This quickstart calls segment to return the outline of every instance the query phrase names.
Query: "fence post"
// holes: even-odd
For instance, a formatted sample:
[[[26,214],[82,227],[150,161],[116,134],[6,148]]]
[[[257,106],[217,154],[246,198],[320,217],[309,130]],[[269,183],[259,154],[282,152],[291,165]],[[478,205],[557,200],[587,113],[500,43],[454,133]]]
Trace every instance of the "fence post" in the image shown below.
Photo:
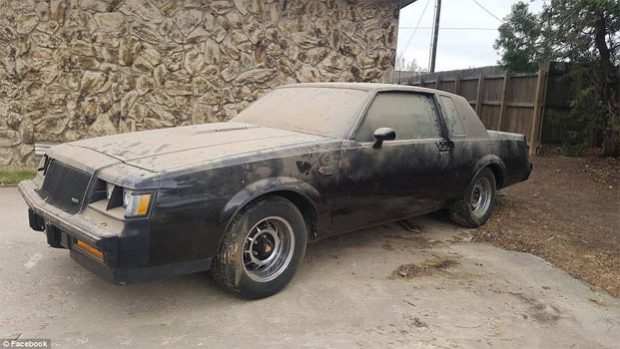
[[[531,128],[529,137],[530,141],[529,148],[530,155],[533,155],[537,154],[540,143],[542,123],[542,117],[543,119],[542,111],[544,107],[547,84],[547,80],[549,72],[550,65],[548,62],[540,65],[537,78],[537,82],[535,94],[535,100],[532,118]]]
[[[458,74],[455,78],[454,87],[454,94],[460,95],[459,91],[460,89],[460,78]]]
[[[439,90],[439,87],[440,79],[439,75],[437,75],[435,81],[435,87],[433,87],[437,90]]]
[[[505,72],[504,77],[504,79],[502,87],[500,105],[500,111],[498,121],[498,129],[500,132],[503,128],[503,125],[504,117],[507,107],[507,103],[506,99],[507,95],[509,80],[510,80],[510,76],[508,72]]]
[[[481,72],[479,76],[477,95],[476,104],[476,112],[478,115],[480,119],[481,117],[482,104],[484,81],[484,76]]]

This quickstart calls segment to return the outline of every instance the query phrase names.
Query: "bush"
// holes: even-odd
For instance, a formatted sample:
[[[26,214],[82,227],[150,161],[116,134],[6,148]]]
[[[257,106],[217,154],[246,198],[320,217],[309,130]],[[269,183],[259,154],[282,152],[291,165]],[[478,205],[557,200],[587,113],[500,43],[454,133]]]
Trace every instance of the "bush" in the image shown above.
[[[582,157],[586,155],[586,151],[589,149],[588,145],[584,144],[577,144],[575,145],[568,145],[564,148],[563,155],[571,157]]]

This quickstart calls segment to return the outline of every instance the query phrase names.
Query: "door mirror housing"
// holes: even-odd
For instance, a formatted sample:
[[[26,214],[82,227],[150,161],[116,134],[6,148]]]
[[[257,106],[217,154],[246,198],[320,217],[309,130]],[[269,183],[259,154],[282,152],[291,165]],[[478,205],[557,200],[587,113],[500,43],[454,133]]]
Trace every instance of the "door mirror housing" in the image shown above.
[[[374,134],[375,142],[373,146],[373,148],[377,149],[381,147],[384,141],[395,140],[396,138],[396,131],[391,128],[383,127],[375,130]]]

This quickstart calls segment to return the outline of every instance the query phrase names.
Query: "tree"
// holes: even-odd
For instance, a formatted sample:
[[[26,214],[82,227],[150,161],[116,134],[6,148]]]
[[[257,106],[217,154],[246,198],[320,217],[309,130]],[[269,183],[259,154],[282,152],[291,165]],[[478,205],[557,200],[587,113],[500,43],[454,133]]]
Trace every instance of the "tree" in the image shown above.
[[[499,37],[496,41],[495,48],[500,51],[501,59],[500,63],[511,71],[535,71],[539,63],[554,60],[569,61],[574,68],[573,75],[578,76],[575,97],[572,102],[576,111],[582,112],[587,109],[592,111],[594,115],[589,119],[591,126],[599,130],[601,137],[596,137],[600,142],[595,141],[590,143],[602,143],[604,155],[620,155],[620,123],[618,95],[618,65],[620,61],[620,2],[616,0],[552,0],[543,6],[542,11],[537,14],[531,13],[527,3],[520,1],[513,6],[511,12],[499,28]],[[577,105],[586,103],[591,105]]]
[[[550,58],[541,46],[540,40],[543,32],[540,25],[538,15],[529,12],[529,8],[527,4],[523,2],[518,2],[512,6],[512,11],[505,20],[505,23],[498,28],[499,33],[499,37],[496,41],[494,48],[502,51],[500,64],[512,71],[524,72],[537,70],[538,66],[538,62],[543,62],[549,60]]]
[[[399,71],[404,71],[422,73],[427,72],[427,70],[428,69],[420,67],[415,58],[409,61],[406,61],[404,57],[400,57],[397,59],[396,66],[396,70]]]

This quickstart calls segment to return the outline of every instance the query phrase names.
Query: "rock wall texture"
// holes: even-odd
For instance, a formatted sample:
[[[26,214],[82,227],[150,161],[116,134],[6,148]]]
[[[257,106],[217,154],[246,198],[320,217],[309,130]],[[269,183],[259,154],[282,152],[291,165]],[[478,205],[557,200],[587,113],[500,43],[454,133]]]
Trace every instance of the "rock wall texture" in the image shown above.
[[[33,150],[34,142],[66,142],[82,138],[130,131],[226,120],[271,88],[286,83],[321,81],[391,81],[396,45],[397,20],[396,1],[344,0],[221,0],[217,1],[195,0],[53,0],[45,1],[23,0],[1,0],[0,5],[0,165],[31,165],[36,162]]]

